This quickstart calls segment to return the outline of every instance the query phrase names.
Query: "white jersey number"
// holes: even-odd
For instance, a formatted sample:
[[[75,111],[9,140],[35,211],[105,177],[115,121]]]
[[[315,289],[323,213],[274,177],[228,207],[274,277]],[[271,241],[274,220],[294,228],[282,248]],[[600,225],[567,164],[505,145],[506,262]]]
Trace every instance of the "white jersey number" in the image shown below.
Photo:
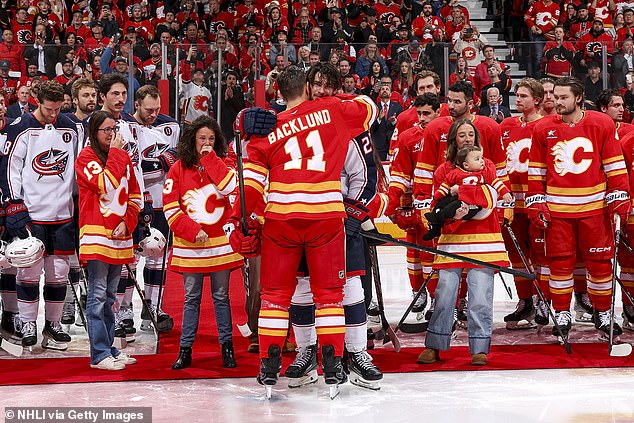
[[[307,136],[305,142],[308,148],[312,149],[313,157],[307,158],[306,165],[306,170],[324,172],[326,164],[324,160],[324,150],[320,134],[318,130],[313,130]],[[302,153],[300,147],[299,141],[297,137],[292,137],[284,145],[285,152],[291,157],[291,161],[284,163],[284,170],[292,170],[301,169],[303,160]]]

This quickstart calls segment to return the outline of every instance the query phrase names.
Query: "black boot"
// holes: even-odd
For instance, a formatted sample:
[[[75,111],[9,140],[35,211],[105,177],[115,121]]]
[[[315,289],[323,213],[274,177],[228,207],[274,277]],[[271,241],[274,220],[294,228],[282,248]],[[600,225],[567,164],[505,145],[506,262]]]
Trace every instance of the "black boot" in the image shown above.
[[[235,359],[233,346],[232,341],[227,341],[222,344],[222,359],[224,368],[235,368],[237,365]]]
[[[192,361],[192,347],[181,347],[177,360],[173,363],[172,368],[174,370],[178,370],[183,369],[190,366]]]

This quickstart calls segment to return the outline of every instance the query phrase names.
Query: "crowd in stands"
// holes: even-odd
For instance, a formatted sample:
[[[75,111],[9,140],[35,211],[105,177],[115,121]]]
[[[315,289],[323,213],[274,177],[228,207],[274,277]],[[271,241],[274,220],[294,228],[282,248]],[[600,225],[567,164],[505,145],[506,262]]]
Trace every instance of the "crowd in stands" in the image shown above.
[[[451,53],[451,73],[448,83],[464,79],[473,82],[479,107],[489,110],[487,89],[497,88],[498,105],[508,110],[511,84],[508,67],[496,59],[494,49],[471,21],[468,8],[458,1],[326,0],[281,1],[277,0],[169,0],[152,2],[133,0],[3,0],[0,15],[2,38],[0,45],[0,86],[9,105],[18,102],[18,89],[25,84],[31,92],[29,102],[34,103],[34,92],[41,80],[56,79],[69,90],[75,78],[83,76],[97,80],[106,73],[134,74],[133,93],[140,86],[156,83],[162,76],[162,45],[167,45],[167,72],[174,93],[178,71],[181,91],[188,93],[180,104],[185,121],[192,121],[196,116],[215,112],[217,92],[232,109],[253,103],[254,80],[265,79],[266,97],[273,108],[280,107],[275,77],[286,65],[295,64],[305,69],[317,61],[334,63],[340,69],[344,86],[349,91],[364,93],[379,101],[381,87],[390,77],[391,98],[405,110],[413,98],[412,85],[415,75],[425,70],[434,71],[444,79],[446,46]],[[489,0],[490,17],[507,29],[507,41],[534,41],[532,47],[520,51],[531,53],[529,75],[556,77],[575,75],[596,85],[604,82],[592,69],[603,65],[604,53],[610,68],[609,86],[621,89],[634,111],[634,86],[630,81],[634,69],[632,41],[634,29],[634,3],[597,0],[587,3],[574,0],[556,3],[551,0],[507,0],[504,4]],[[218,87],[217,67],[220,57],[223,85]],[[132,109],[132,97],[126,109]]]

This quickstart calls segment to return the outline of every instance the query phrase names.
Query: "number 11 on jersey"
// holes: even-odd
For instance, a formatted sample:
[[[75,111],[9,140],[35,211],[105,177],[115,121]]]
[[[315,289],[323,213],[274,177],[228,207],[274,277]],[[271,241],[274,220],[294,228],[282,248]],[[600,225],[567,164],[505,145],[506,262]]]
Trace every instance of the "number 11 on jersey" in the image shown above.
[[[313,155],[306,160],[306,170],[324,172],[325,170],[326,164],[324,160],[324,150],[320,134],[318,130],[313,130],[306,136],[305,143],[308,148],[312,149]],[[295,136],[288,139],[284,146],[285,152],[291,157],[291,161],[284,163],[284,170],[297,170],[302,169],[303,158],[299,140],[297,136]]]

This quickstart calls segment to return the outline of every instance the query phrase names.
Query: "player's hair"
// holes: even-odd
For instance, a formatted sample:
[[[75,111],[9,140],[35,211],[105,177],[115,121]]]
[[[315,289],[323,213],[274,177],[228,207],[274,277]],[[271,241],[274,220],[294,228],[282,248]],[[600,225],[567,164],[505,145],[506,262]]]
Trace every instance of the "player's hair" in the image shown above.
[[[42,104],[46,100],[56,102],[64,100],[64,89],[62,85],[58,82],[53,80],[43,82],[40,86],[37,97],[39,103]]]
[[[102,110],[100,110],[93,113],[88,121],[87,132],[87,138],[91,140],[90,145],[91,147],[104,166],[106,164],[108,156],[108,152],[104,151],[98,141],[98,130],[105,120],[108,119],[116,120],[110,112]]]
[[[467,102],[473,99],[474,94],[474,90],[473,86],[470,81],[458,81],[453,84],[449,86],[448,90],[457,93],[463,93]]]
[[[613,89],[607,89],[600,92],[597,98],[596,104],[597,106],[597,110],[601,111],[602,108],[608,108],[613,96],[617,96],[623,99],[623,97],[620,92],[616,89],[612,88]]]
[[[317,74],[319,74],[325,87],[332,88],[335,92],[339,90],[341,86],[341,76],[337,68],[333,65],[329,63],[317,63],[310,67],[307,74],[307,80],[310,85],[314,84],[316,82]]]
[[[414,107],[431,106],[432,110],[437,111],[440,107],[440,100],[437,95],[430,93],[424,93],[424,94],[417,96],[414,101]]]
[[[279,91],[286,102],[300,98],[304,93],[306,89],[306,73],[298,67],[294,65],[290,65],[281,71],[277,79]]]
[[[454,167],[459,167],[464,169],[464,164],[469,153],[472,152],[481,152],[482,148],[477,145],[464,145],[461,149],[457,151],[456,156],[453,162]]]
[[[544,91],[543,86],[540,82],[533,78],[529,77],[525,77],[518,82],[515,87],[515,92],[517,95],[518,88],[523,87],[527,89],[531,92],[531,95],[535,98],[539,99],[538,107],[543,99],[544,95]]]
[[[110,90],[114,84],[119,83],[123,84],[127,90],[128,88],[128,82],[127,78],[122,75],[118,73],[110,73],[105,75],[102,75],[99,81],[99,93],[105,96]]]
[[[539,82],[542,86],[545,84],[549,83],[554,85],[555,81],[553,78],[548,77],[544,77],[539,80]]]
[[[441,82],[439,75],[435,72],[428,70],[422,70],[415,75],[414,82],[412,85],[410,96],[416,96],[417,92],[418,85],[418,81],[425,78],[431,77],[435,86],[440,88]]]
[[[578,78],[574,77],[567,76],[557,79],[554,83],[554,87],[566,87],[570,88],[571,92],[575,97],[579,96],[580,99],[577,106],[582,107],[584,102],[584,84]]]
[[[228,147],[218,122],[209,116],[203,115],[195,119],[191,124],[185,125],[184,129],[177,146],[177,152],[178,158],[182,161],[184,168],[193,168],[198,162],[198,158],[196,148],[196,135],[200,129],[207,128],[213,131],[215,135],[215,140],[213,149],[217,156],[222,158],[227,156]]]
[[[493,45],[491,45],[487,44],[482,47],[482,51],[483,53],[486,49],[490,48],[494,50],[495,52],[495,49]]]
[[[147,84],[143,86],[137,90],[136,95],[136,101],[142,101],[146,99],[144,98],[150,97],[154,99],[159,99],[161,96],[160,90],[156,86]]]
[[[71,88],[71,97],[74,99],[79,97],[79,91],[84,88],[93,88],[97,92],[97,87],[94,80],[88,79],[83,77],[74,81]]]
[[[481,146],[480,135],[478,130],[470,119],[459,119],[454,122],[451,126],[449,130],[447,138],[447,142],[446,159],[454,164],[456,156],[458,147],[456,141],[457,134],[460,127],[465,124],[469,125],[473,128],[475,135],[475,145]]]

